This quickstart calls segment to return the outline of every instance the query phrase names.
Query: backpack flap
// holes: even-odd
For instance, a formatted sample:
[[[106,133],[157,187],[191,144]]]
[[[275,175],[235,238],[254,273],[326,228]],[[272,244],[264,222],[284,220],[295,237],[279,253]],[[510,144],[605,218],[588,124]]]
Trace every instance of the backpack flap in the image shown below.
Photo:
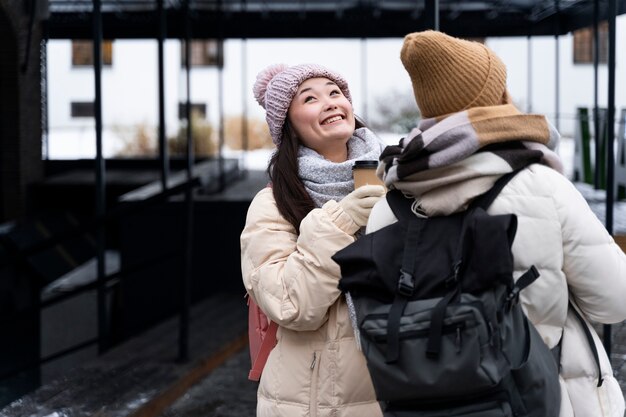
[[[340,266],[341,272],[338,288],[343,292],[350,292],[355,298],[368,296],[378,300],[389,302],[393,300],[398,283],[398,273],[401,263],[402,251],[387,243],[389,239],[404,239],[406,231],[397,223],[386,227],[375,233],[362,236],[357,240],[333,255],[332,259]]]
[[[488,215],[484,209],[479,207],[471,211],[466,217],[465,230],[462,243],[462,261],[463,290],[471,293],[475,293],[490,287],[499,282],[510,289],[513,284],[512,272],[514,268],[513,257],[511,251],[511,247],[517,228],[517,218],[514,214],[498,215]]]

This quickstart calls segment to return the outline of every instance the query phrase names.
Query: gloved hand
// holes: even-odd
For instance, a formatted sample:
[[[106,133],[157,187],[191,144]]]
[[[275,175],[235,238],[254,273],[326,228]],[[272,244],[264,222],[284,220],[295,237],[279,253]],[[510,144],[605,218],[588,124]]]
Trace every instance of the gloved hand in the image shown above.
[[[364,185],[351,192],[338,203],[341,206],[345,213],[349,215],[358,227],[362,227],[366,225],[371,211],[373,207],[386,192],[385,188],[380,185]]]

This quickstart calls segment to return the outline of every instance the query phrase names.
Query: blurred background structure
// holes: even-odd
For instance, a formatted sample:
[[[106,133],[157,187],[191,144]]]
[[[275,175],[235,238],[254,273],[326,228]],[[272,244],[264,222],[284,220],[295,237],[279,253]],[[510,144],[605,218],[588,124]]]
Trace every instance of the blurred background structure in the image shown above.
[[[250,93],[257,72],[269,64],[316,62],[342,72],[350,82],[356,111],[391,144],[416,125],[419,117],[409,80],[398,59],[404,34],[435,27],[452,35],[486,42],[505,62],[509,71],[509,90],[520,110],[546,114],[563,134],[562,155],[572,181],[588,186],[588,198],[611,233],[626,233],[626,220],[614,216],[614,207],[626,191],[626,72],[626,48],[617,46],[626,40],[626,0],[497,0],[475,1],[421,0],[0,0],[0,341],[0,409],[41,387],[39,393],[62,380],[87,396],[86,372],[79,381],[69,372],[124,347],[131,352],[100,373],[121,378],[119,368],[136,366],[142,354],[136,347],[165,341],[155,329],[165,326],[178,363],[191,363],[199,357],[200,340],[216,352],[221,345],[244,346],[245,310],[239,265],[239,236],[250,199],[267,181],[263,171],[272,148],[262,111]],[[213,319],[222,321],[220,337],[198,336]],[[612,348],[611,329],[604,327],[605,346]],[[234,307],[232,314],[219,310]]]

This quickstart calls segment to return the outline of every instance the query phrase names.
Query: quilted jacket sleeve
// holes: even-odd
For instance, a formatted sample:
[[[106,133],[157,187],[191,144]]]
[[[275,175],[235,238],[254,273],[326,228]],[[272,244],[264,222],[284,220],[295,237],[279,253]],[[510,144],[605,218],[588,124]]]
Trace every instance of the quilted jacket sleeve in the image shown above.
[[[301,222],[299,236],[292,225],[279,214],[271,189],[267,188],[259,192],[250,205],[244,229],[241,235],[241,258],[242,272],[245,288],[269,318],[284,327],[300,331],[310,331],[318,329],[327,319],[329,307],[339,298],[340,292],[337,287],[340,274],[339,266],[330,258],[333,254],[354,241],[355,226],[351,219],[336,202],[330,201],[321,208],[312,210]]]
[[[563,270],[567,278],[567,284],[578,305],[591,320],[603,323],[616,323],[626,319],[626,256],[617,245],[587,204],[584,198],[566,178],[559,175],[554,175],[549,178],[552,183],[550,188],[554,191],[552,197],[561,222],[563,245]]]

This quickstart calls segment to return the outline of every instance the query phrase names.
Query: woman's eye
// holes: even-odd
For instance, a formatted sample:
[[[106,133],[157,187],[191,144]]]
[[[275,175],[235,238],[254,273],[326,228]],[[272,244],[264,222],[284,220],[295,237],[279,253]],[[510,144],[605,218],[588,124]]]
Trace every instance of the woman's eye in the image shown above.
[[[330,94],[331,96],[339,94],[340,96],[341,94],[340,90],[332,90]]]
[[[312,96],[307,96],[304,101],[306,103],[307,103],[313,100],[315,98]]]

